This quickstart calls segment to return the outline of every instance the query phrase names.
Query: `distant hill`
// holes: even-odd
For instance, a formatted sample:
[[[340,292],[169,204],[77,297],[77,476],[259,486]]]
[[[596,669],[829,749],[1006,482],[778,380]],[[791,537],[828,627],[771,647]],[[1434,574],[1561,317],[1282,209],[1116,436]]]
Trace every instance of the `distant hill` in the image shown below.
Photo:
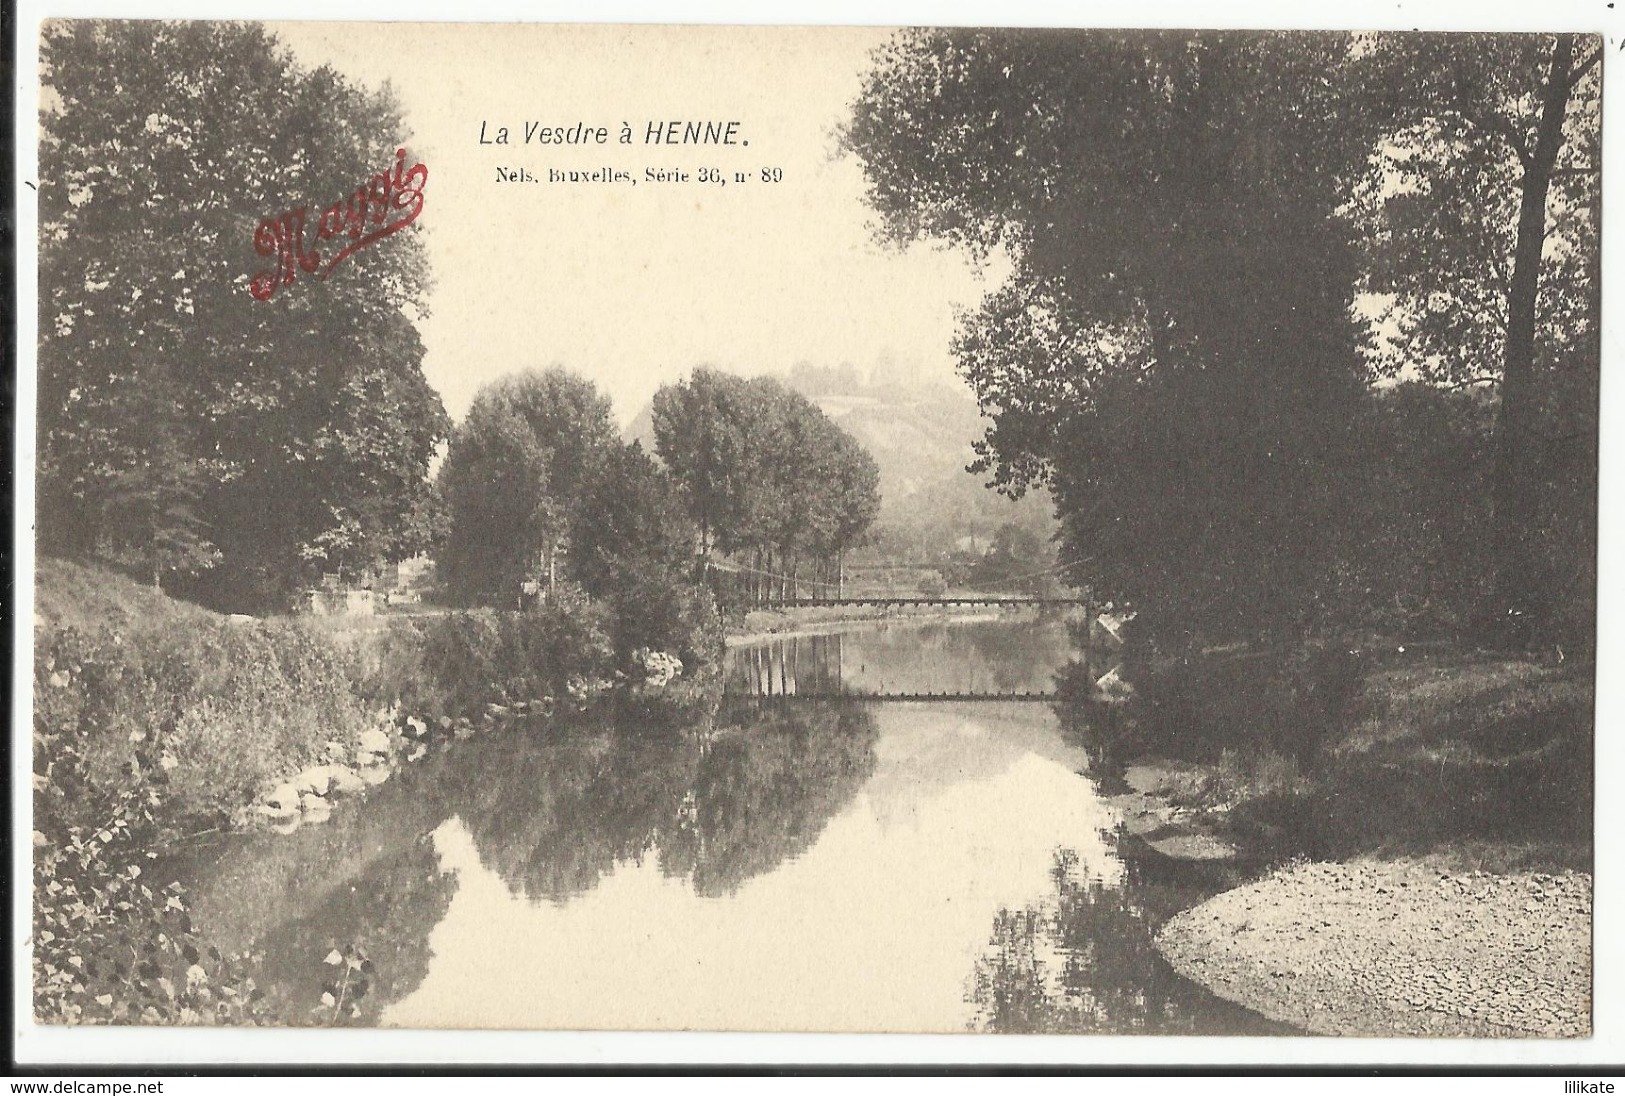
[[[1040,490],[1015,503],[984,486],[984,477],[964,470],[975,457],[972,444],[983,435],[984,423],[973,397],[944,385],[925,382],[889,383],[884,377],[866,380],[850,367],[831,368],[801,365],[781,380],[816,404],[869,451],[879,467],[882,502],[876,532],[889,551],[928,559],[957,546],[982,552],[999,526],[1013,522],[1049,537],[1055,526],[1049,496]],[[626,429],[627,440],[640,440],[647,451],[655,452],[651,410],[646,406]]]

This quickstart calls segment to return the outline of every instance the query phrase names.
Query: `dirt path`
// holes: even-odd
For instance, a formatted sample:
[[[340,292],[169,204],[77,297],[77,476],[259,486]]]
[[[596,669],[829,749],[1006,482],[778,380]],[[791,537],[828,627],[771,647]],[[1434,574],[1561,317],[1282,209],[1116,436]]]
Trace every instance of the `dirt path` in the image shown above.
[[[1221,996],[1316,1034],[1585,1038],[1591,1031],[1591,877],[1581,873],[1448,873],[1414,861],[1364,861],[1301,865],[1220,895],[1169,920],[1157,937],[1157,947],[1179,972]]]

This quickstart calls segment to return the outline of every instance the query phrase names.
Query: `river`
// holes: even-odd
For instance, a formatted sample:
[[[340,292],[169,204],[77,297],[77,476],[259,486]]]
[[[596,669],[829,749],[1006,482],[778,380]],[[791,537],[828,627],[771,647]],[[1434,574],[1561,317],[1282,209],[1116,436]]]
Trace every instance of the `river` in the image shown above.
[[[973,1030],[1233,1034],[1281,1030],[1176,976],[1150,944],[1160,922],[1225,884],[1139,851],[1092,775],[1087,748],[1064,730],[1055,705],[1020,695],[1046,692],[1074,652],[1063,620],[1002,619],[945,623],[892,622],[732,649],[726,699],[714,724],[675,735],[633,726],[583,726],[552,742],[509,731],[461,742],[293,835],[242,835],[187,853],[172,869],[188,886],[197,929],[227,950],[255,950],[290,1023],[305,1023],[335,969],[322,961],[333,948],[362,945],[371,971],[355,1022],[380,1026],[942,1032]],[[979,700],[941,700],[942,693],[981,693]]]

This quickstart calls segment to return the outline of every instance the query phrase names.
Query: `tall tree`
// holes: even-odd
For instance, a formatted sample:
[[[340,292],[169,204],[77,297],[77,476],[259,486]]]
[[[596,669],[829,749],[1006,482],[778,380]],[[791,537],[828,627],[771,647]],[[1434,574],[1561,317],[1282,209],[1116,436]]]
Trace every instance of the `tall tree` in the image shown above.
[[[717,547],[731,552],[754,540],[766,433],[771,429],[759,392],[742,379],[705,367],[695,368],[689,380],[662,388],[654,397],[653,418],[657,453],[681,486],[699,530],[702,553]]]
[[[363,567],[419,549],[411,519],[428,498],[427,466],[450,424],[421,373],[422,348],[409,318],[424,314],[427,279],[422,245],[411,228],[354,253],[327,280],[301,279],[261,301],[249,295],[250,280],[275,262],[255,250],[260,222],[306,207],[311,236],[322,211],[393,166],[405,133],[394,99],[350,85],[330,69],[302,70],[269,32],[254,23],[53,21],[43,29],[40,210],[39,537],[46,551],[91,552],[101,547],[144,555],[151,574],[184,576],[216,562],[215,579],[198,590],[219,606],[265,604],[315,570]]]
[[[1353,39],[1318,33],[903,31],[877,53],[843,141],[862,161],[883,233],[896,241],[937,238],[983,256],[1001,250],[1014,266],[1008,285],[965,322],[956,349],[991,421],[980,463],[1011,494],[1040,481],[1054,485],[1071,557],[1091,560],[1074,574],[1139,602],[1148,628],[1160,613],[1165,636],[1305,626],[1337,567],[1339,513],[1361,393],[1350,308],[1356,264],[1348,229],[1336,219],[1347,177],[1365,164],[1372,127],[1342,96]]]
[[[664,388],[655,396],[653,414],[657,452],[678,483],[701,533],[702,550],[747,554],[759,593],[788,592],[802,562],[811,559],[820,564],[861,542],[879,510],[878,469],[870,455],[813,403],[771,378],[744,379],[701,368],[688,381]]]
[[[1392,126],[1353,205],[1370,234],[1372,258],[1368,288],[1389,301],[1388,324],[1396,338],[1373,355],[1377,369],[1392,376],[1407,371],[1445,385],[1495,384],[1498,397],[1491,487],[1494,505],[1497,591],[1493,611],[1503,622],[1532,614],[1540,600],[1579,577],[1568,573],[1539,580],[1553,565],[1543,540],[1542,499],[1554,484],[1595,476],[1594,444],[1579,446],[1590,458],[1554,467],[1552,454],[1570,451],[1572,434],[1593,435],[1599,349],[1601,40],[1570,35],[1389,35],[1372,38],[1360,60],[1368,97],[1381,105]]]
[[[611,606],[616,647],[623,655],[640,648],[671,651],[688,665],[714,657],[705,628],[714,614],[705,591],[694,582],[696,528],[671,477],[636,442],[613,450],[583,502],[572,538],[570,574],[591,596]]]
[[[476,396],[465,421],[455,430],[440,476],[450,522],[440,564],[449,587],[465,601],[512,605],[525,581],[554,585],[565,576],[574,527],[619,445],[609,402],[592,383],[555,366],[545,371],[520,374],[488,384]]]

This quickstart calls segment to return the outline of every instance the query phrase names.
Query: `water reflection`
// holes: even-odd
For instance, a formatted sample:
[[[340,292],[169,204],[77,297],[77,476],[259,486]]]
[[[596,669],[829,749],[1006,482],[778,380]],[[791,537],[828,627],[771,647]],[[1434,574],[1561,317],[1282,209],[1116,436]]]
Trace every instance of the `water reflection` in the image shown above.
[[[672,832],[662,843],[661,866],[669,874],[687,876],[699,895],[711,896],[734,893],[743,882],[807,851],[829,819],[846,806],[875,769],[877,726],[872,710],[860,706],[818,704],[758,711],[752,720],[724,727],[700,758],[692,793]]]
[[[458,878],[441,870],[431,835],[449,819],[457,819],[481,865],[527,902],[565,903],[595,888],[608,876],[651,859],[665,876],[683,881],[699,896],[722,896],[806,851],[875,769],[877,728],[873,712],[849,705],[806,704],[792,709],[731,713],[717,725],[696,727],[679,737],[628,736],[604,727],[579,729],[565,741],[542,744],[519,731],[478,738],[402,775],[370,796],[364,811],[342,812],[330,823],[283,837],[262,835],[217,863],[206,854],[179,871],[194,886],[200,919],[221,927],[232,946],[266,951],[289,1002],[314,1002],[332,971],[319,960],[335,946],[362,944],[381,973],[362,1003],[362,1024],[416,988],[428,966],[428,932],[443,918]],[[310,1022],[297,1008],[285,1021]]]
[[[1053,893],[1034,903],[997,912],[986,954],[975,963],[969,999],[977,1009],[974,1025],[982,1031],[1011,1033],[1176,1034],[1230,1035],[1290,1034],[1292,1030],[1219,998],[1178,975],[1154,948],[1154,932],[1175,909],[1158,910],[1143,894],[1135,864],[1131,861],[1124,879],[1112,883],[1089,875],[1076,849],[1057,849],[1051,871]],[[1206,895],[1184,894],[1172,905],[1183,909]]]
[[[501,876],[515,893],[537,900],[562,901],[589,890],[622,864],[637,864],[653,852],[665,875],[689,880],[699,895],[725,894],[810,847],[829,818],[849,801],[873,769],[876,726],[872,712],[850,706],[809,705],[747,714],[736,711],[720,725],[676,740],[652,741],[606,732],[543,748],[517,735],[478,744],[462,763],[487,775],[463,796],[448,800],[447,811],[465,824],[484,865]]]
[[[720,732],[710,755],[729,759],[715,771],[720,785],[747,773],[749,794],[717,797],[745,829],[760,828],[779,837],[726,845],[735,829],[698,827],[698,843],[720,842],[714,863],[669,873],[663,842],[655,855],[621,863],[595,887],[561,904],[520,898],[490,867],[460,819],[451,819],[434,834],[443,869],[456,874],[459,890],[429,940],[435,959],[421,988],[383,1015],[389,1025],[924,1031],[964,1030],[974,1011],[965,1001],[966,982],[998,908],[1044,892],[1055,846],[1065,842],[1110,880],[1121,876],[1100,835],[1114,821],[1076,770],[1078,758],[1055,738],[1052,717],[1041,705],[866,705],[875,733],[834,720],[814,728],[784,727],[776,749],[728,754]],[[786,811],[767,805],[783,780],[822,736],[856,731],[859,748],[840,747],[858,771],[811,781],[826,808]]]
[[[430,931],[444,917],[458,884],[455,877],[442,871],[431,839],[426,834],[395,854],[370,863],[348,887],[337,887],[307,913],[279,924],[257,942],[257,948],[275,959],[280,995],[289,1012],[287,1024],[309,1022],[308,1011],[343,973],[322,960],[333,950],[359,944],[371,962],[366,977],[349,983],[344,1001],[358,1011],[345,1010],[344,1021],[361,1026],[376,1026],[384,1009],[416,989],[426,977],[432,957],[428,945]]]
[[[639,861],[653,846],[658,832],[674,828],[695,780],[700,751],[693,741],[649,742],[600,732],[542,748],[520,734],[474,743],[460,764],[465,772],[481,774],[461,795],[447,797],[444,814],[459,817],[468,828],[483,861],[515,891],[532,899],[562,901],[592,888],[621,861]]]
[[[1040,624],[1027,620],[988,620],[960,623],[919,623],[904,621],[872,625],[859,630],[790,637],[739,648],[729,654],[727,690],[735,696],[919,696],[937,694],[1047,694],[1054,690],[1056,673],[1067,664],[1072,645],[1066,629],[1058,620]]]
[[[287,1023],[312,1023],[309,1008],[332,973],[320,960],[331,948],[361,943],[376,968],[358,1023],[410,1026],[935,1031],[965,1030],[1229,1030],[1221,1008],[1197,1001],[1150,949],[1150,931],[1184,896],[1137,865],[1112,835],[1118,820],[1086,774],[1092,760],[1044,704],[763,701],[746,689],[743,702],[692,711],[680,722],[634,706],[567,730],[554,725],[479,736],[408,769],[323,826],[227,842],[180,865],[201,929],[227,944],[258,949],[292,1007]],[[755,661],[735,655],[734,670],[775,666],[780,683],[835,682],[848,689],[1046,688],[1069,651],[1060,624],[998,623],[894,627],[782,643]]]

